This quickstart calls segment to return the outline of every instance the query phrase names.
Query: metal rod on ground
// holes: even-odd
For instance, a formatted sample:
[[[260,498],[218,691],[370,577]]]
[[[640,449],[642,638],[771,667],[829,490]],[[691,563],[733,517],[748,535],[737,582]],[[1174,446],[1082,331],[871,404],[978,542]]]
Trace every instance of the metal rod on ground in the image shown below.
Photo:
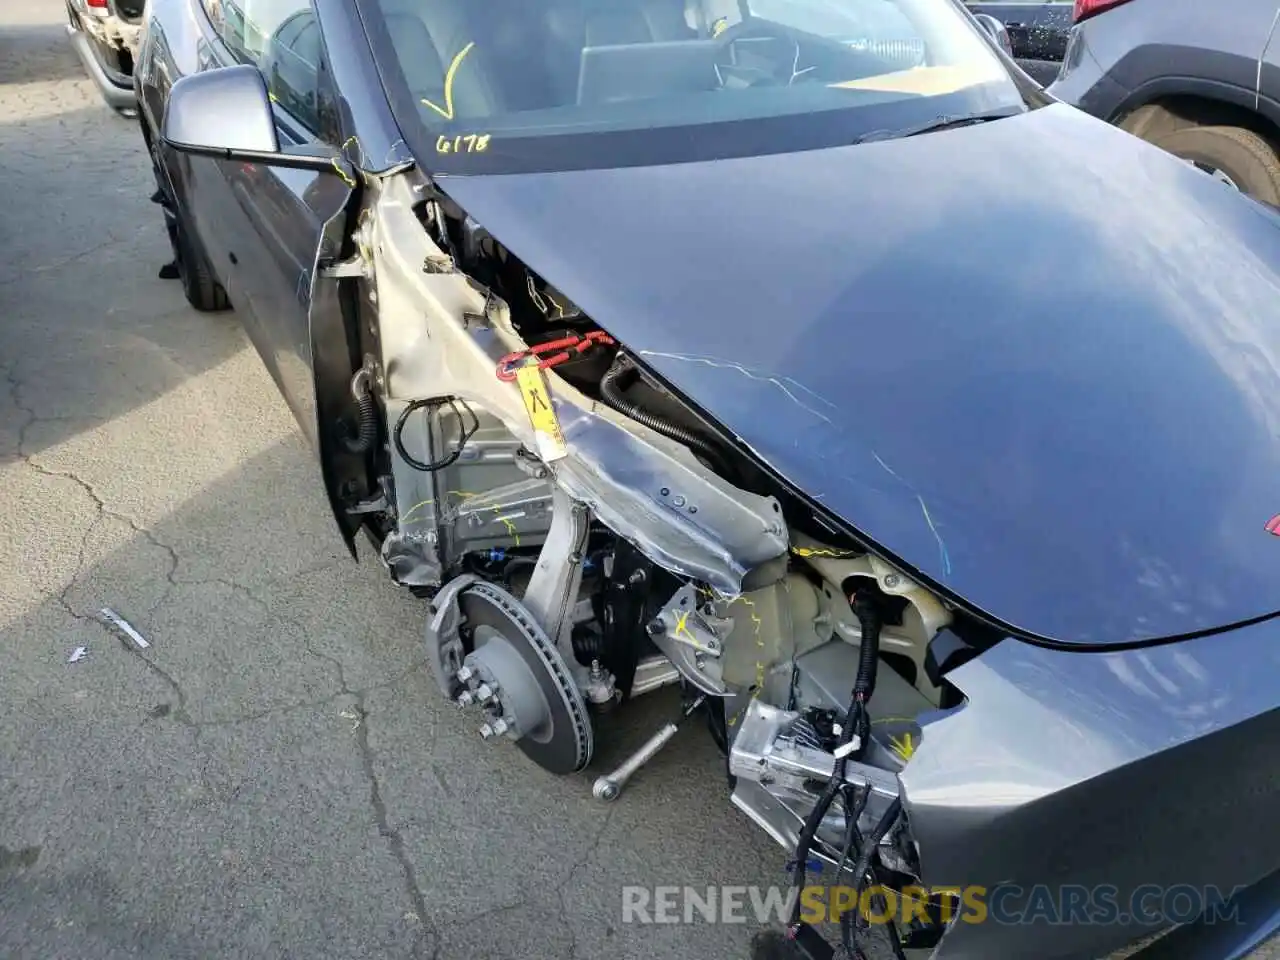
[[[668,722],[615,770],[608,775],[598,778],[593,786],[593,795],[598,799],[608,802],[616,799],[631,776],[654,757],[657,753],[675,734],[679,728],[679,722]],[[683,712],[680,723],[695,711],[705,700],[705,695],[699,695]]]
[[[121,616],[108,607],[103,607],[99,612],[99,618],[103,621],[112,625],[134,642],[139,649],[146,649],[150,647],[150,643]]]

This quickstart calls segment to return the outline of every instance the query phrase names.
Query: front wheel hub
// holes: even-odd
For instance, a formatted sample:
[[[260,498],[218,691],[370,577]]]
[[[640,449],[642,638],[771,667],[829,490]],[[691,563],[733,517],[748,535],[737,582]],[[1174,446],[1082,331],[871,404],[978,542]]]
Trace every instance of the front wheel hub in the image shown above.
[[[463,706],[479,706],[485,714],[479,733],[487,741],[504,738],[512,740],[533,761],[553,773],[564,774],[580,771],[589,763],[593,750],[593,733],[586,705],[565,661],[530,612],[510,594],[494,584],[478,581],[460,592],[457,601],[465,632],[464,640],[469,651],[457,676],[466,686],[456,700]]]

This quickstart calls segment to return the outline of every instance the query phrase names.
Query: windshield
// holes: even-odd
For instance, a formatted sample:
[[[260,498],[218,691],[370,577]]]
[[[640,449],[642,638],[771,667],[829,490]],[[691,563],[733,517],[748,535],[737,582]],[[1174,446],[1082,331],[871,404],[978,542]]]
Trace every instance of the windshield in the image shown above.
[[[426,167],[441,174],[470,174],[680,162],[819,148],[928,127],[932,121],[1025,110],[1023,95],[988,38],[954,0],[372,0],[375,15],[368,22],[378,67],[409,143]]]

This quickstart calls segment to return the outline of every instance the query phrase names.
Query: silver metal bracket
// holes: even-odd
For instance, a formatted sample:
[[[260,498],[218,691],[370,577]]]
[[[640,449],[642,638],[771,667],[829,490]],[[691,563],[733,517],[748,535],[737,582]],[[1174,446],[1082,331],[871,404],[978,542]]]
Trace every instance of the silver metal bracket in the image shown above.
[[[425,636],[429,665],[441,691],[447,698],[454,699],[459,684],[470,678],[460,674],[465,658],[465,651],[459,632],[461,617],[457,602],[458,594],[480,580],[475,575],[465,574],[452,580],[437,593],[431,604],[431,615],[425,626]]]
[[[571,640],[575,608],[581,583],[583,563],[591,514],[586,505],[574,500],[560,486],[553,486],[551,525],[522,601],[557,648],[568,665],[576,665]]]
[[[836,756],[808,743],[805,736],[796,734],[803,725],[799,715],[753,699],[743,714],[730,751],[729,768],[736,781],[732,802],[786,849],[794,849],[802,827],[817,797],[810,784],[829,780],[834,771]],[[870,791],[859,825],[865,835],[872,830],[892,801],[900,795],[900,783],[893,772],[852,760],[846,762],[845,782]],[[831,848],[838,848],[845,829],[842,814],[834,808],[823,820],[817,835]],[[811,852],[822,859],[830,859],[817,847]]]
[[[732,621],[708,615],[698,609],[696,589],[687,583],[677,591],[649,625],[648,630],[653,643],[692,684],[708,695],[719,697],[726,696],[729,691],[723,680],[720,659],[724,640],[732,628]]]

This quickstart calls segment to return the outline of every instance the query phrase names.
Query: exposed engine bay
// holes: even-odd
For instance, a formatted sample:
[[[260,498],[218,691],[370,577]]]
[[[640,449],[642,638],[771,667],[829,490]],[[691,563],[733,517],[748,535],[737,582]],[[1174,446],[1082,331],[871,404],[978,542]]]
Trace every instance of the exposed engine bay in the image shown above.
[[[677,683],[684,691],[684,716],[701,715],[724,752],[733,804],[791,852],[797,889],[814,857],[849,873],[848,884],[912,884],[918,877],[917,854],[903,813],[897,777],[921,741],[920,715],[958,702],[944,674],[982,646],[982,630],[906,575],[823,521],[792,491],[664,388],[634,355],[425,182],[388,179],[355,240],[364,296],[378,305],[381,323],[362,330],[365,365],[354,377],[345,447],[377,464],[379,491],[356,506],[394,579],[428,600],[427,657],[442,694],[471,711],[484,741],[513,743],[539,766],[563,775],[583,770],[591,761],[600,717],[651,691]],[[681,716],[662,728],[626,764],[596,780],[594,795],[607,802],[676,732]],[[925,904],[914,929],[898,931],[897,948],[935,944],[944,926]],[[846,946],[872,935],[850,912],[844,931]],[[418,249],[420,260],[372,255]]]

